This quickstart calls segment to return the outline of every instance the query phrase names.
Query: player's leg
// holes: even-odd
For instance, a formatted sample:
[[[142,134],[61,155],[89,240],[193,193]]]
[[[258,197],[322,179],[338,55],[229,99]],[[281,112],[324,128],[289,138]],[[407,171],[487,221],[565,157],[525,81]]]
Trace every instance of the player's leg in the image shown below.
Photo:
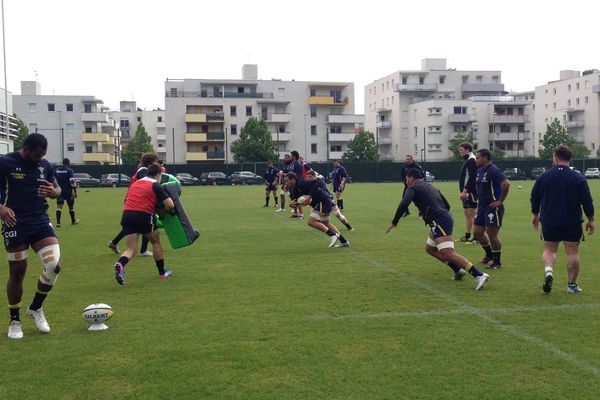
[[[349,222],[346,216],[343,215],[340,210],[336,205],[333,205],[332,210],[332,212],[349,231],[353,231],[354,229],[350,223]]]
[[[125,234],[123,230],[122,228],[119,233],[110,241],[106,244],[114,253],[119,254],[120,254],[120,252],[117,247],[118,243],[124,238]]]
[[[155,230],[150,233],[145,235],[144,236],[153,244],[153,255],[158,272],[160,278],[167,278],[172,275],[172,271],[168,270],[165,270],[164,263],[164,254],[161,243],[160,244],[159,230]]]
[[[486,228],[486,232],[489,238],[490,243],[492,250],[493,260],[492,264],[487,267],[489,269],[497,269],[502,267],[501,256],[501,251],[502,245],[499,237],[499,233],[500,227],[498,226],[492,226],[488,225]]]
[[[21,339],[23,335],[20,318],[21,301],[23,292],[23,282],[27,269],[28,245],[20,245],[16,247],[7,247],[6,249],[9,267],[9,274],[6,287],[10,319],[8,334],[9,339]]]
[[[37,283],[37,290],[32,302],[29,307],[27,313],[34,321],[39,331],[46,333],[50,331],[50,327],[47,322],[42,307],[44,301],[56,282],[58,275],[61,270],[60,257],[60,249],[58,241],[56,237],[52,235],[36,241],[30,246],[37,253],[42,263],[43,269]]]
[[[281,187],[280,196],[280,208],[275,212],[281,212],[285,210],[285,203],[287,194],[287,190],[285,185],[284,183]]]
[[[75,200],[72,196],[70,199],[67,199],[67,203],[71,220],[71,224],[74,225],[79,223],[80,222],[77,218],[76,220],[74,206]]]
[[[335,233],[337,237],[341,244],[335,247],[348,247],[350,246],[350,242],[343,236],[339,230],[334,224],[329,221],[329,215],[331,214],[321,213],[321,220],[324,225],[327,226],[328,230]]]
[[[567,259],[568,284],[567,291],[570,293],[576,293],[581,292],[581,288],[577,285],[577,279],[580,267],[579,242],[571,242],[563,241]]]
[[[437,249],[442,259],[449,265],[454,265],[466,271],[474,277],[476,284],[475,290],[481,290],[485,284],[489,279],[489,275],[481,272],[470,262],[463,256],[454,250],[454,242],[451,235],[441,236],[434,239]]]
[[[130,260],[136,255],[138,246],[138,233],[133,229],[129,229],[129,227],[124,226],[124,230],[126,234],[124,237],[127,248],[120,256],[120,257],[114,266],[115,272],[115,280],[121,285],[125,284],[124,283],[125,267]]]
[[[489,238],[486,233],[485,215],[485,209],[478,208],[476,213],[475,220],[474,218],[473,233],[475,238],[479,243],[483,249],[485,253],[484,258],[480,260],[480,264],[487,264],[493,260],[493,255],[491,246]]]
[[[553,268],[556,261],[559,242],[549,241],[544,241],[544,247],[542,256],[542,260],[544,265],[544,276],[543,291],[549,294],[552,288],[553,280]]]
[[[265,203],[263,207],[269,207],[270,192],[269,187],[270,186],[266,186],[265,191]]]
[[[462,279],[466,273],[463,269],[459,266],[451,262],[447,262],[438,250],[436,242],[432,239],[432,233],[428,236],[425,248],[426,253],[432,257],[447,265],[455,274],[453,278],[455,280],[462,280]]]
[[[56,218],[56,225],[59,229],[61,226],[61,221],[62,211],[64,204],[64,199],[61,195],[61,197],[57,198],[56,203],[57,201]]]
[[[336,204],[338,208],[342,211],[344,210],[343,197],[342,191],[341,188],[336,188],[337,190],[335,191],[336,199]]]

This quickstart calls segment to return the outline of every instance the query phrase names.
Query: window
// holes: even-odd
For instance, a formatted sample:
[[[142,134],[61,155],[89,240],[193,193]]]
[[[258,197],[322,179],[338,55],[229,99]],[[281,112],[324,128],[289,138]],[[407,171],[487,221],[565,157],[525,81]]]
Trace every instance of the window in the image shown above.
[[[330,145],[330,151],[333,152],[341,152],[342,150],[342,145],[340,144],[334,144]]]
[[[29,126],[29,133],[36,133],[37,131],[37,124],[35,123],[30,123]]]
[[[86,126],[85,129],[85,133],[92,133],[92,127],[90,126]]]
[[[28,103],[28,106],[29,112],[37,112],[37,104],[35,103]]]
[[[454,114],[467,114],[467,107],[455,106],[454,109]]]
[[[418,127],[415,126],[414,129],[414,137],[417,138],[418,136]]]
[[[129,128],[130,124],[129,126],[129,120],[127,119],[121,119],[120,122],[120,127],[123,128]]]
[[[553,94],[556,95],[557,93],[557,91],[555,87],[553,90]]]
[[[403,85],[407,84],[407,78],[406,76],[402,76],[401,78],[402,82]]]
[[[311,154],[316,154],[317,152],[317,143],[311,143]]]
[[[568,91],[571,91],[571,84],[568,84]]]
[[[74,109],[73,104],[67,103],[66,106],[66,111],[69,112],[73,112]]]
[[[75,150],[75,145],[72,143],[67,143],[67,151],[70,152],[74,152]]]
[[[476,81],[477,83],[481,83],[483,80],[483,76],[481,75],[477,75],[476,77]]]
[[[553,105],[553,109],[556,110],[556,104],[554,101]]]
[[[157,116],[157,122],[163,122],[163,117],[161,116]]]
[[[464,84],[468,83],[468,77],[469,79],[468,75],[463,75],[462,78],[462,83]]]
[[[54,112],[55,110],[55,104],[53,103],[49,103],[47,104],[48,112]]]
[[[585,104],[588,104],[589,100],[587,95],[585,98]]]
[[[170,97],[178,97],[177,94],[177,88],[170,88]]]
[[[510,133],[511,131],[511,127],[510,125],[506,125],[502,124],[504,125],[500,125],[500,132],[503,133]]]
[[[92,153],[93,151],[93,146],[90,144],[86,144],[85,147],[85,152],[88,153]]]
[[[489,124],[489,128],[488,126],[489,133],[494,133],[495,131],[495,126],[493,124]]]
[[[311,125],[311,135],[317,135],[317,126],[315,125]]]
[[[65,132],[68,133],[73,133],[74,131],[74,124],[72,123],[66,123],[65,128]]]
[[[231,126],[230,124],[230,131],[232,135],[237,135],[237,126],[236,124],[232,124]]]
[[[584,85],[585,88],[587,89],[589,87],[588,80],[585,80]]]
[[[252,106],[246,106],[246,116],[252,116]]]
[[[278,88],[278,96],[280,97],[284,97],[285,95],[285,88]]]
[[[310,88],[310,95],[311,97],[316,96],[316,89],[312,88]]]
[[[571,107],[571,101],[569,98],[568,103],[568,107]]]
[[[231,105],[230,108],[230,116],[237,116],[237,107],[235,105]]]
[[[578,81],[576,84],[576,90],[579,90],[580,88],[580,84]]]
[[[498,75],[494,75],[493,77],[492,75],[492,80],[494,83],[498,83],[499,81],[499,77]]]
[[[317,117],[317,111],[316,107],[311,107],[310,110],[310,116],[313,117]]]
[[[548,104],[545,104],[545,109],[548,109]]]
[[[424,84],[425,80],[425,77],[424,76],[420,76],[419,79],[419,84],[422,84],[420,85]]]
[[[445,80],[446,76],[444,75],[440,75],[439,78],[439,84],[444,84],[445,82]]]
[[[342,126],[340,125],[332,125],[330,129],[330,133],[339,134],[343,133],[342,132]]]
[[[386,84],[386,90],[389,90],[389,81],[387,81]]]
[[[141,122],[141,118],[139,115],[137,118],[137,122]]]
[[[285,133],[286,131],[286,125],[279,125],[278,128],[278,132],[281,133]]]

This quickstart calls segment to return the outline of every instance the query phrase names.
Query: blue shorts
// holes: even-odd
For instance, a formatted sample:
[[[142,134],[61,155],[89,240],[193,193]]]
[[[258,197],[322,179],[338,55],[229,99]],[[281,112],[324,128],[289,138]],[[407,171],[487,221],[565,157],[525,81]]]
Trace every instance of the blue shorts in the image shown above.
[[[275,183],[271,183],[267,185],[265,185],[265,189],[268,191],[277,191],[277,187]]]
[[[322,201],[321,201],[314,206],[313,209],[318,212],[321,212],[327,214],[331,213],[333,205],[332,201],[330,199],[326,199]]]
[[[478,226],[486,226],[501,227],[503,218],[504,210],[504,206],[496,207],[498,208],[482,207],[481,206],[477,209],[477,213],[474,220],[474,224]]]
[[[463,207],[465,209],[478,208],[478,204],[477,200],[473,194],[472,193],[468,193],[466,199],[462,201]]]
[[[337,193],[342,193],[344,189],[344,187],[342,187],[334,185],[333,187],[333,191]]]
[[[433,239],[436,239],[445,236],[451,236],[453,229],[453,219],[450,213],[446,213],[439,216],[433,219],[429,224],[431,232]]]
[[[4,238],[4,244],[6,249],[13,249],[23,245],[29,246],[39,241],[48,237],[56,237],[55,231],[47,217],[35,221],[27,220],[23,221],[18,219],[16,226],[10,228],[4,225],[2,229],[2,233]]]
[[[583,229],[581,224],[574,225],[565,227],[557,226],[551,226],[542,224],[542,240],[550,242],[560,242],[562,241],[579,243],[580,241],[584,240]]]

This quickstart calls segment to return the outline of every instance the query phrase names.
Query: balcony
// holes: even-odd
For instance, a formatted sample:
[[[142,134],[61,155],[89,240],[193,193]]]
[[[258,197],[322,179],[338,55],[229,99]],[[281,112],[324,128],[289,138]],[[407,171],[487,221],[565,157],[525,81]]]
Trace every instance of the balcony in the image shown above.
[[[438,90],[438,84],[396,84],[394,90],[394,91],[399,92],[433,92]]]
[[[167,139],[167,138],[166,134],[157,134],[157,141],[166,141]]]
[[[392,143],[392,138],[390,137],[379,137],[378,140],[378,144],[381,145],[391,145]]]
[[[352,140],[356,137],[356,133],[329,133],[328,136],[328,140],[331,142],[348,142]]]
[[[592,88],[592,92],[595,93],[600,93],[600,84],[596,84],[598,85],[593,85]]]
[[[328,154],[328,158],[331,159],[341,159],[344,153],[344,151],[329,151]]]
[[[473,84],[463,84],[461,88],[463,92],[504,92],[504,85],[496,83],[475,83]]]
[[[81,121],[83,122],[100,123],[108,123],[109,119],[109,118],[108,114],[100,112],[89,112],[87,113],[85,112],[81,114]]]
[[[204,123],[208,122],[209,123],[213,122],[216,123],[220,123],[224,122],[224,114],[221,112],[207,112],[209,113],[202,114],[190,113],[186,113],[184,118],[186,123],[190,122],[195,123]]]
[[[360,124],[364,123],[364,115],[348,114],[328,114],[327,117],[327,123],[344,124]]]
[[[267,122],[276,123],[289,123],[291,120],[291,114],[285,113],[271,113],[273,114],[268,114],[266,118]]]
[[[340,97],[326,96],[310,96],[308,99],[308,104],[318,106],[318,105],[331,106],[342,106],[348,104],[348,97],[344,96]]]
[[[489,123],[493,123],[496,124],[500,123],[505,124],[515,124],[513,123],[523,124],[527,122],[529,122],[527,116],[523,115],[492,115],[489,120]]]
[[[186,161],[220,161],[225,159],[225,153],[222,151],[210,151],[208,152],[186,152]]]
[[[83,133],[82,136],[82,141],[85,142],[93,142],[111,145],[115,145],[115,138],[107,134],[101,133]]]
[[[448,117],[448,122],[451,123],[466,123],[470,122],[470,116],[467,114],[449,114]]]
[[[188,123],[202,123],[207,122],[206,114],[188,114],[186,113],[184,117],[185,122]]]
[[[565,127],[568,128],[583,128],[584,126],[584,121],[582,120],[574,120],[572,121],[566,121],[565,123]]]
[[[207,159],[207,153],[203,152],[186,152],[186,161],[206,161]]]
[[[210,132],[208,133],[186,133],[185,138],[186,142],[198,142],[219,141],[224,141],[225,139],[224,132]]]
[[[156,124],[156,128],[166,128],[166,122],[164,121],[157,121]]]
[[[94,153],[83,153],[82,156],[82,161],[85,162],[112,163],[116,162],[115,161],[115,155],[112,153],[101,152],[98,152]]]
[[[167,152],[167,147],[163,146],[161,147],[157,147],[157,153],[160,154],[166,154]]]
[[[376,127],[379,128],[385,129],[393,127],[391,121],[379,121],[376,123]]]
[[[274,142],[287,142],[291,140],[291,133],[287,132],[281,132],[279,133],[275,132],[271,132],[271,137]]]
[[[509,132],[503,132],[499,133],[490,133],[488,139],[491,141],[516,141],[523,142],[526,138],[527,133],[525,132],[518,132],[520,133],[513,132],[507,133]]]

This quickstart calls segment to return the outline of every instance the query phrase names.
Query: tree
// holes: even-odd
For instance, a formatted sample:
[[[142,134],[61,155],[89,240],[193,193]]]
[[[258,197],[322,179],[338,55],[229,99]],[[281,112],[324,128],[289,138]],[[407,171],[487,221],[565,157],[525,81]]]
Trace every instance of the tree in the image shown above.
[[[565,127],[561,123],[556,117],[550,124],[547,124],[546,132],[544,136],[540,141],[540,144],[544,147],[539,150],[540,159],[552,159],[553,153],[556,148],[562,145],[569,147],[573,152],[574,158],[578,158],[585,157],[590,154],[590,150],[585,147],[585,145],[577,143],[574,138],[570,135]]]
[[[265,162],[269,160],[277,160],[278,156],[274,143],[269,132],[265,121],[251,117],[242,128],[238,140],[232,143],[230,147],[233,157],[236,162]]]
[[[472,130],[466,131],[461,129],[456,134],[454,138],[449,141],[449,149],[452,154],[449,160],[457,161],[462,160],[462,156],[459,153],[459,147],[461,143],[467,142],[473,144],[473,134]]]
[[[16,124],[17,136],[13,141],[14,146],[14,150],[20,150],[24,141],[26,136],[30,133],[28,128],[22,120],[18,118],[16,114],[12,114],[14,115],[12,116],[16,118]]]
[[[497,160],[505,158],[505,152],[499,148],[495,146],[491,150],[492,161],[493,160]]]
[[[125,149],[122,154],[123,163],[131,165],[138,163],[142,155],[147,152],[154,152],[154,149],[151,143],[151,138],[147,133],[142,123],[139,123],[134,136],[128,143]]]
[[[354,162],[377,161],[379,157],[377,145],[374,134],[372,132],[361,129],[357,135],[348,143],[348,150],[343,153],[342,158],[345,162]]]

